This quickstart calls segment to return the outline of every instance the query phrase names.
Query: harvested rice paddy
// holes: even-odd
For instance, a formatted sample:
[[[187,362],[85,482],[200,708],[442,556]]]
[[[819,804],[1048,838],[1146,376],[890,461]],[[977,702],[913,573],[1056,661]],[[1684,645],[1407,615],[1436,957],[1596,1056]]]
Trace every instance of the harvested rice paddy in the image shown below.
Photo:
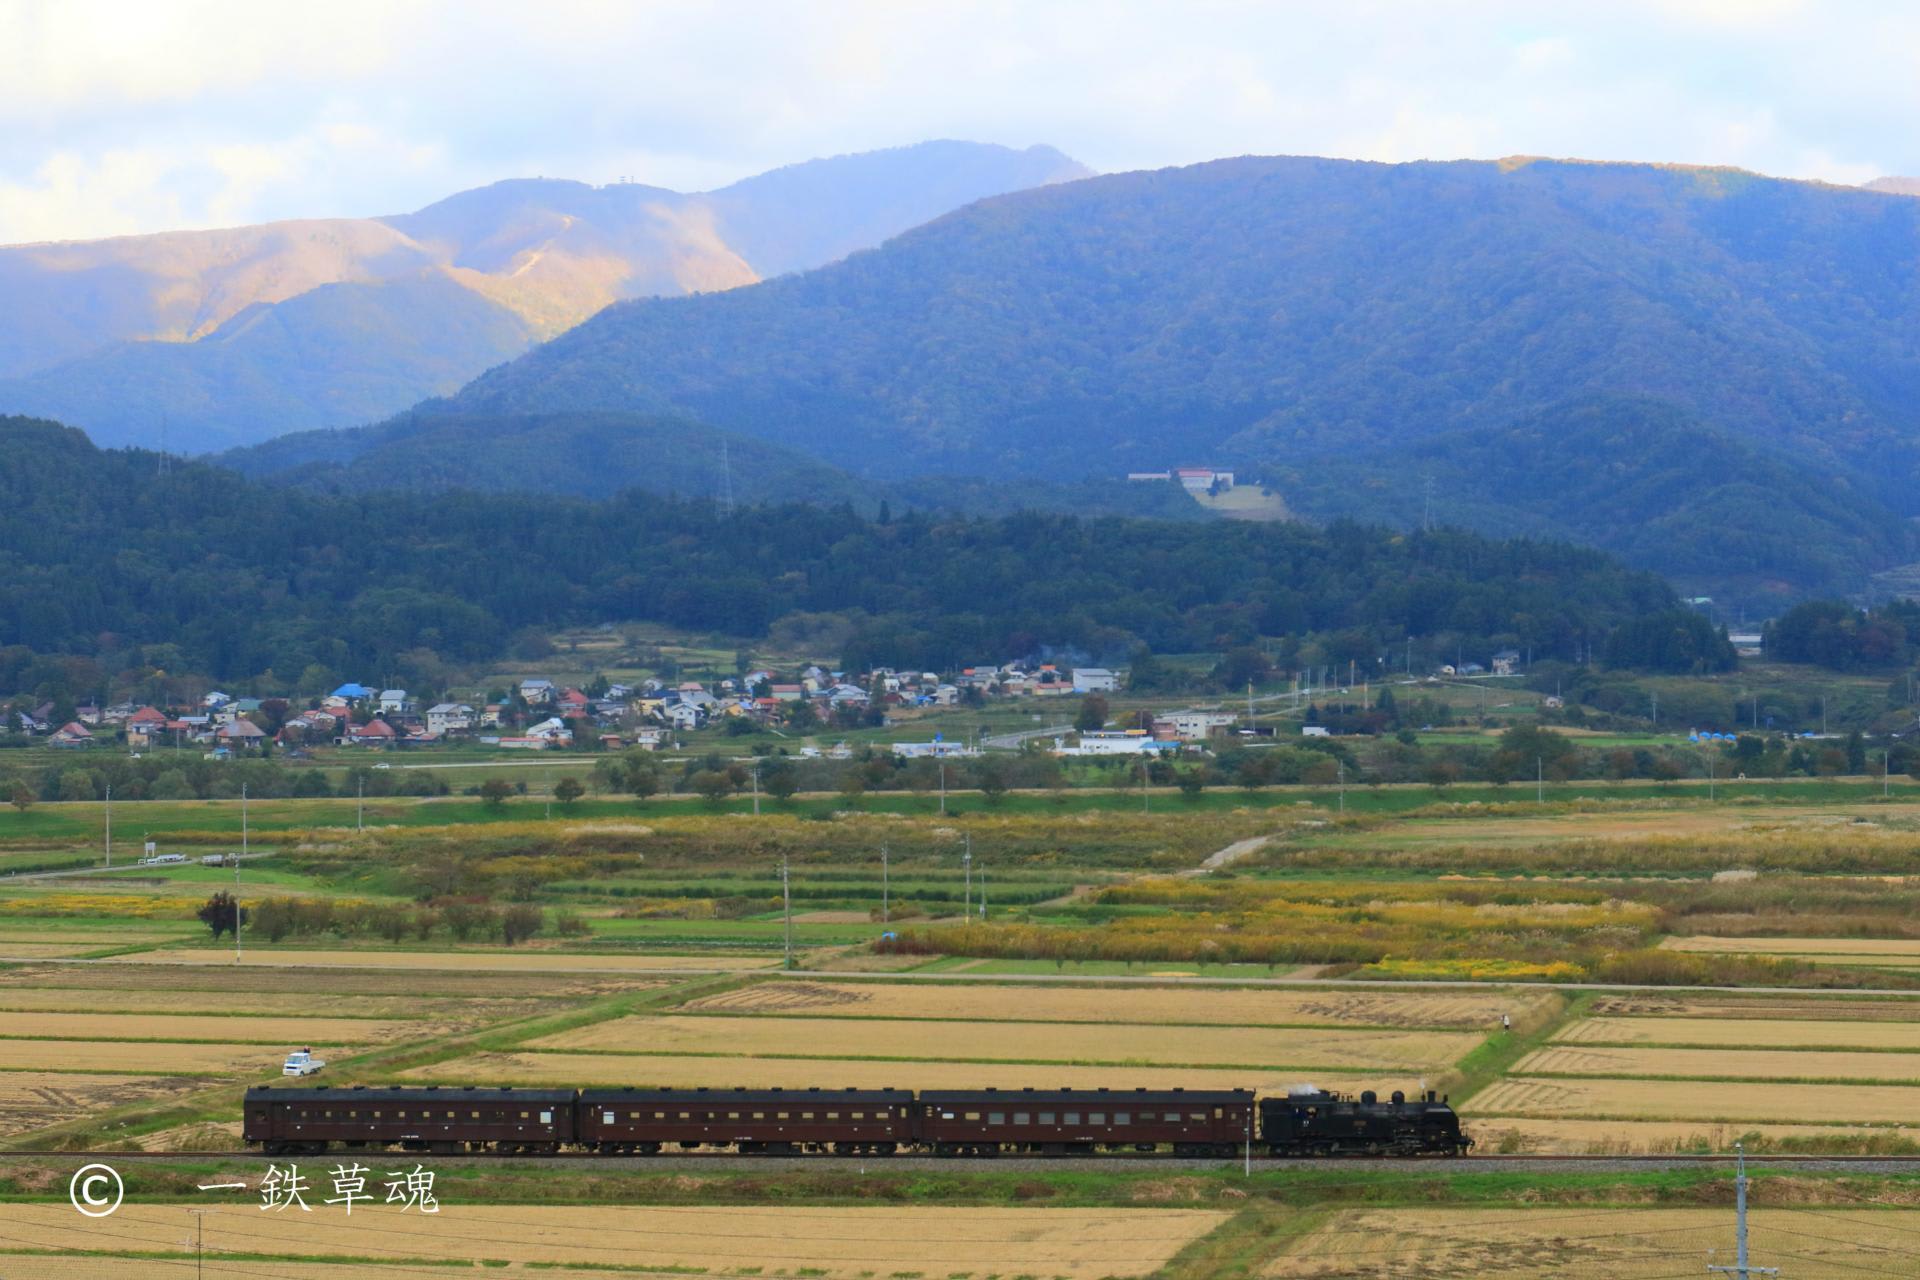
[[[1254,1088],[1279,1091],[1304,1082],[1335,1089],[1418,1090],[1421,1078],[1413,1074],[1356,1076],[1335,1072],[1316,1072],[1309,1076],[1291,1070],[1230,1069],[1148,1066],[1062,1066],[1025,1064],[720,1056],[656,1056],[555,1052],[485,1053],[402,1072],[408,1081],[457,1084],[582,1085],[734,1088],[739,1087],[990,1088]]]
[[[351,1215],[321,1203],[328,1191],[309,1198],[314,1212],[262,1214],[249,1204],[209,1215],[203,1226],[209,1274],[283,1275],[304,1280],[315,1274],[313,1258],[326,1257],[325,1274],[372,1278],[422,1274],[422,1269],[536,1268],[541,1276],[606,1275],[606,1270],[826,1277],[949,1275],[957,1271],[1084,1280],[1145,1275],[1159,1268],[1183,1246],[1217,1227],[1227,1215],[1212,1210],[1144,1208],[791,1207],[607,1206],[580,1208],[444,1204],[436,1216],[360,1204]],[[7,1250],[56,1250],[46,1257],[0,1253],[0,1267],[8,1277],[71,1276],[76,1249],[158,1256],[112,1260],[110,1270],[124,1280],[177,1276],[194,1254],[184,1247],[180,1207],[125,1205],[107,1227],[81,1224],[65,1203],[9,1206]],[[100,1267],[107,1259],[97,1253],[79,1259]],[[227,1263],[228,1254],[244,1255],[244,1264]]]
[[[1585,1019],[1566,1028],[1554,1038],[1560,1044],[1706,1046],[1748,1049],[1760,1046],[1782,1049],[1822,1049],[1839,1047],[1920,1052],[1920,1022],[1837,1021],[1751,1018],[1743,1019],[1622,1017]]]
[[[1436,1276],[1508,1280],[1554,1275],[1606,1277],[1610,1280],[1659,1280],[1675,1274],[1704,1273],[1709,1262],[1728,1264],[1733,1258],[1733,1217],[1723,1209],[1578,1209],[1543,1207],[1523,1210],[1404,1209],[1343,1211],[1290,1246],[1262,1274],[1287,1280],[1364,1276]],[[1784,1207],[1756,1211],[1751,1222],[1751,1263],[1778,1267],[1798,1280],[1838,1280],[1868,1274],[1909,1275],[1920,1212],[1888,1209],[1806,1210]]]
[[[75,1117],[131,1103],[164,1099],[206,1087],[206,1080],[196,1077],[96,1074],[64,1072],[0,1071],[0,1138],[23,1133]]]
[[[146,1073],[213,1075],[277,1073],[285,1052],[283,1048],[241,1043],[155,1043],[131,1044],[113,1041],[64,1040],[0,1040],[0,1071],[90,1071],[125,1072],[134,1067]],[[324,1060],[335,1061],[351,1051],[313,1042],[314,1054]]]
[[[1651,1121],[1509,1118],[1470,1118],[1465,1126],[1481,1153],[1649,1154],[1673,1151],[1722,1153],[1732,1150],[1734,1142],[1745,1139],[1751,1152],[1775,1144],[1794,1144],[1795,1149],[1817,1149],[1823,1144],[1841,1152],[1880,1144],[1890,1149],[1906,1144],[1920,1145],[1920,1125],[1851,1126],[1802,1124],[1718,1124],[1688,1120]]]
[[[108,963],[141,966],[153,965],[276,968],[341,968],[383,970],[484,971],[594,974],[747,970],[772,967],[777,961],[767,956],[652,954],[640,955],[586,955],[539,951],[449,952],[266,950],[247,951],[238,965],[230,952],[201,948],[181,948],[138,953],[112,958]]]
[[[365,1044],[391,1041],[433,1029],[415,1022],[328,1018],[60,1013],[10,1013],[0,1019],[0,1044],[21,1039],[169,1041],[293,1045],[312,1043]],[[130,1058],[140,1051],[128,1050]]]
[[[729,1053],[753,1057],[812,1056],[843,1059],[890,1058],[943,1060],[1261,1067],[1271,1063],[1299,1069],[1440,1071],[1470,1051],[1484,1038],[1474,1033],[1420,1031],[1305,1030],[1215,1026],[1172,1029],[1142,1025],[1065,1024],[781,1017],[664,1016],[626,1018],[573,1030],[528,1044],[531,1049],[698,1055]]]
[[[1862,1080],[1920,1084],[1920,1056],[1893,1052],[1866,1052],[1748,1049],[1736,1053],[1713,1049],[1673,1049],[1570,1046],[1545,1048],[1529,1055],[1513,1068],[1517,1074],[1768,1080]]]
[[[979,983],[825,982],[775,979],[687,1003],[685,1010],[777,1016],[825,1014],[854,1017],[976,1019],[1008,1022],[1217,1024],[1238,1027],[1343,1025],[1376,1027],[1482,1029],[1497,1026],[1503,1013],[1515,1018],[1559,997],[1551,992],[1436,993],[1355,991],[1264,991],[1223,988],[1087,987]]]
[[[1461,1111],[1469,1117],[1509,1115],[1548,1118],[1684,1120],[1702,1124],[1763,1124],[1806,1113],[1808,1097],[1805,1085],[1761,1082],[1616,1079],[1543,1079],[1515,1076],[1496,1082],[1465,1103]],[[1831,1085],[1821,1088],[1818,1101],[1821,1119],[1840,1124],[1912,1123],[1920,1113],[1920,1088],[1888,1085]]]

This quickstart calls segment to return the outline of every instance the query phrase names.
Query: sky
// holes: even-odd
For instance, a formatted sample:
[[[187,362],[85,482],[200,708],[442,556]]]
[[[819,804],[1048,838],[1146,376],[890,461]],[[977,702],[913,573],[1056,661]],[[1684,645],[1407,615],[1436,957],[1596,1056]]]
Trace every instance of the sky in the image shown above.
[[[538,175],[704,189],[790,162],[939,138],[1056,146],[1102,172],[1175,165],[1240,154],[1316,154],[1386,161],[1537,155],[1731,165],[1780,176],[1848,183],[1919,171],[1920,44],[1920,6],[1904,0],[1528,0],[1093,3],[864,0],[651,3],[646,0],[330,0],[322,5],[264,0],[0,0],[0,243],[83,238],[290,218],[395,214],[500,178]]]

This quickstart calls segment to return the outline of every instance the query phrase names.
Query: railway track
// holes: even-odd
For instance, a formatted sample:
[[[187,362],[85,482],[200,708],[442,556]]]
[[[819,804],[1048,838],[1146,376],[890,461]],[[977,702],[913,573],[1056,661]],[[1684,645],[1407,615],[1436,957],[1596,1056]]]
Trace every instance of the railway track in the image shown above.
[[[1090,1157],[1018,1155],[985,1158],[897,1155],[880,1157],[760,1155],[676,1152],[648,1156],[477,1154],[444,1155],[410,1152],[331,1151],[320,1156],[268,1156],[252,1151],[113,1151],[93,1150],[0,1152],[0,1164],[33,1160],[163,1163],[212,1160],[264,1164],[280,1161],[322,1162],[375,1157],[435,1164],[497,1162],[597,1171],[672,1168],[691,1172],[745,1168],[790,1170],[858,1168],[862,1170],[1033,1169],[1068,1167],[1148,1167],[1196,1171],[1241,1166],[1242,1160],[1196,1159],[1144,1154],[1106,1153]],[[1494,1155],[1450,1157],[1273,1157],[1255,1154],[1251,1164],[1262,1171],[1290,1169],[1380,1169],[1397,1172],[1473,1172],[1503,1169],[1555,1172],[1649,1171],[1734,1164],[1733,1154],[1597,1155]],[[1796,1170],[1920,1174],[1920,1156],[1822,1155],[1766,1155],[1747,1157],[1754,1167],[1790,1167]]]

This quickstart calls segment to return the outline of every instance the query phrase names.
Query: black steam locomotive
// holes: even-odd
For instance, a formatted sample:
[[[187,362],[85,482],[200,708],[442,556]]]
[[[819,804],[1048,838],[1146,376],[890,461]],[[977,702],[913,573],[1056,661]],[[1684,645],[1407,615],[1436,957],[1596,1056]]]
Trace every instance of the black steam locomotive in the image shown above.
[[[1355,1098],[1311,1088],[1259,1099],[1250,1090],[1033,1090],[910,1091],[889,1089],[550,1089],[322,1086],[250,1088],[243,1103],[243,1140],[270,1155],[387,1148],[443,1154],[489,1152],[553,1155],[566,1150],[613,1155],[654,1155],[668,1148],[763,1154],[887,1155],[904,1151],[946,1156],[988,1157],[1008,1153],[1086,1157],[1100,1151],[1169,1152],[1186,1157],[1233,1157],[1247,1148],[1272,1156],[1463,1155],[1470,1145],[1447,1101],[1431,1092],[1410,1101],[1397,1091],[1384,1103],[1370,1090]]]

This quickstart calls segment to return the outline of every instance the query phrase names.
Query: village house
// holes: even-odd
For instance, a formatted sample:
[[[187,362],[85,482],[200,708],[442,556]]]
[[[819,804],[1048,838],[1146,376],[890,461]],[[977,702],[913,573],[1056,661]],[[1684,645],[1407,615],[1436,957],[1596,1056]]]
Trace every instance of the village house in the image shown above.
[[[1117,673],[1109,669],[1094,667],[1074,668],[1072,675],[1072,690],[1077,694],[1113,692],[1119,688]]]
[[[462,703],[444,702],[429,708],[426,714],[426,731],[435,736],[464,732],[470,729],[474,722],[474,710],[470,705]]]
[[[404,689],[385,689],[378,695],[377,712],[382,715],[405,715],[414,710],[415,704]]]
[[[1237,721],[1237,715],[1228,712],[1187,710],[1156,716],[1153,721],[1154,736],[1159,739],[1192,742],[1205,741],[1214,731],[1232,727]]]
[[[92,747],[96,741],[88,728],[77,721],[72,721],[64,725],[52,734],[48,744],[54,747],[70,749]]]
[[[261,728],[243,717],[236,717],[215,728],[214,736],[215,742],[233,749],[258,746],[267,736]]]
[[[362,725],[349,726],[344,741],[353,745],[376,747],[388,747],[394,745],[399,736],[393,727],[383,720],[373,719]]]
[[[128,745],[132,748],[146,748],[166,732],[168,721],[167,715],[148,705],[133,712],[125,719],[125,729]]]
[[[524,680],[520,683],[519,692],[521,699],[531,706],[545,706],[552,702],[557,692],[554,685],[546,679],[533,678]]]

